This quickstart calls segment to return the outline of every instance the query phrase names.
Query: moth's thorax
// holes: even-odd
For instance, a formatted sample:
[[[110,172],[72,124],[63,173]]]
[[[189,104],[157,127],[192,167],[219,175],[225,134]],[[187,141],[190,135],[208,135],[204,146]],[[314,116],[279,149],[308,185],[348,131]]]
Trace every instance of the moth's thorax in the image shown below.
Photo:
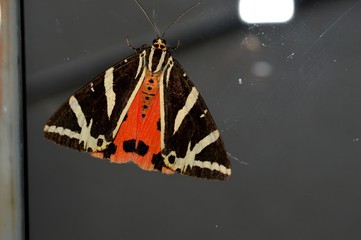
[[[166,42],[163,38],[158,38],[153,41],[153,42],[152,46],[147,48],[147,66],[148,70],[152,73],[156,73],[160,71],[164,71],[169,57],[170,57],[170,53],[167,48],[166,46]]]

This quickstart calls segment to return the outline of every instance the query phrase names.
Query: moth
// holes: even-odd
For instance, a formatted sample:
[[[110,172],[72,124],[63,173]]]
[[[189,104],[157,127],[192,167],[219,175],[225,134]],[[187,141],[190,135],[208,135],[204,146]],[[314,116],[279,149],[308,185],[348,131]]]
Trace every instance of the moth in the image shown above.
[[[203,99],[183,68],[171,55],[172,48],[168,47],[164,38],[164,34],[160,37],[159,31],[150,19],[144,8],[135,0],[156,31],[157,37],[149,47],[145,45],[140,48],[133,48],[135,53],[114,65],[102,73],[70,97],[52,116],[47,122],[44,128],[45,137],[57,143],[76,150],[88,152],[95,157],[108,159],[112,162],[119,163],[133,162],[144,170],[157,170],[163,173],[170,174],[176,172],[185,175],[211,179],[226,180],[231,174],[230,162],[218,129]],[[167,29],[182,16],[196,5],[194,5],[178,17]]]

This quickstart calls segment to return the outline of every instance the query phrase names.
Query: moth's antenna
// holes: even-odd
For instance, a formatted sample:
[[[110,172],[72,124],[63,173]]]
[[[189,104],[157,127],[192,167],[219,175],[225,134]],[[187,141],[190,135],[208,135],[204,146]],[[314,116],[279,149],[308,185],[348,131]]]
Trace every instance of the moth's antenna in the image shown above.
[[[141,4],[136,0],[134,0],[139,7],[140,7],[144,14],[145,15],[152,26],[154,30],[157,35],[157,38],[160,34],[160,31],[159,30],[156,26],[151,20],[149,16]]]
[[[166,29],[162,35],[162,39],[163,38],[165,34],[171,26],[175,24],[178,20],[191,10],[200,4],[200,2],[197,3],[189,8],[178,16]]]

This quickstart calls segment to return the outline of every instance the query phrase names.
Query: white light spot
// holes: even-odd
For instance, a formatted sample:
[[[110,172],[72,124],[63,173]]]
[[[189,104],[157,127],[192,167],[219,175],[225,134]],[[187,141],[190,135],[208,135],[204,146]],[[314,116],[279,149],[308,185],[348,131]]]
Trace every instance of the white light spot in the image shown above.
[[[262,61],[258,61],[260,62],[256,62],[252,67],[252,71],[254,75],[258,77],[262,77],[264,78],[270,76],[272,72],[272,67],[268,62]]]
[[[243,83],[241,78],[239,78],[238,81],[240,85]]]
[[[359,142],[359,138],[355,138],[354,137],[353,142]]]
[[[183,73],[183,77],[186,77],[188,75],[185,73]]]
[[[294,0],[272,0],[274,1],[267,0],[239,0],[239,15],[241,20],[247,23],[275,23],[286,22],[290,20],[293,16],[294,12]]]
[[[293,58],[295,54],[294,52],[292,53],[286,57],[288,58],[286,59],[293,59]]]
[[[126,63],[129,61],[126,59],[123,61]]]
[[[199,117],[201,118],[205,117],[205,115],[207,112],[207,110],[204,110],[204,113]]]
[[[94,88],[93,87],[93,83],[91,81],[90,85],[92,93],[93,92],[95,92]]]

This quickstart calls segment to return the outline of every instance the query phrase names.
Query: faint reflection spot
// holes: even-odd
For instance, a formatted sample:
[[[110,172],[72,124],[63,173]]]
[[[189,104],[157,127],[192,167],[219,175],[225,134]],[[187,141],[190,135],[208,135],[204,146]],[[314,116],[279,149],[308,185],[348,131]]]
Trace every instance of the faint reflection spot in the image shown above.
[[[271,75],[272,71],[272,67],[268,62],[262,61],[258,61],[260,62],[257,62],[253,65],[252,70],[253,74],[258,77],[267,77]]]
[[[242,48],[243,46],[249,50],[253,51],[257,50],[261,47],[261,43],[258,37],[252,34],[251,34],[242,40],[241,44]]]

